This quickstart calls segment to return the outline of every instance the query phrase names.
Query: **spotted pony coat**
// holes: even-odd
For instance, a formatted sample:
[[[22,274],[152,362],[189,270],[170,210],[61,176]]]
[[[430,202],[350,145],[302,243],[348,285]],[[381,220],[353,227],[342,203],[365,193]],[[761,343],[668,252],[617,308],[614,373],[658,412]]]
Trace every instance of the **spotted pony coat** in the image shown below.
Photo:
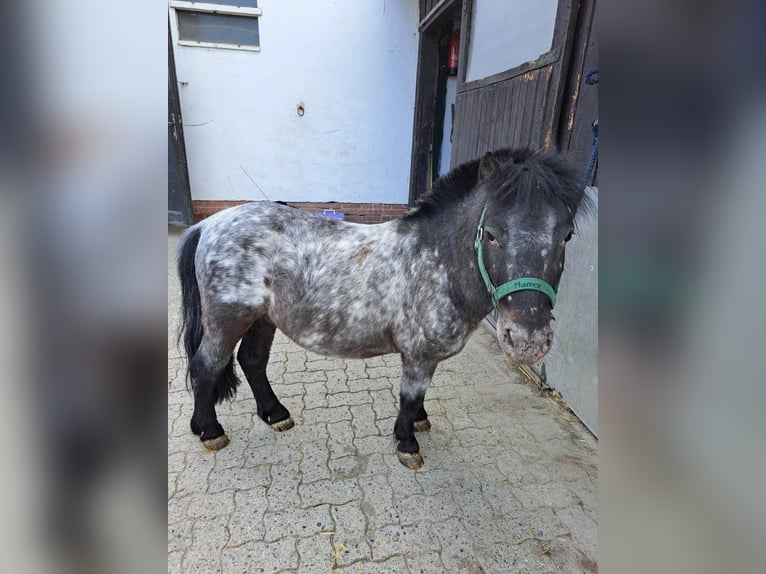
[[[461,351],[472,332],[493,307],[479,274],[473,244],[480,213],[486,202],[490,205],[488,224],[500,237],[509,225],[516,233],[506,231],[508,250],[517,256],[513,263],[489,249],[488,267],[498,278],[529,263],[518,260],[524,244],[551,249],[554,232],[570,223],[583,197],[575,179],[558,157],[538,157],[526,151],[501,150],[457,168],[435,183],[433,190],[418,207],[400,219],[372,226],[320,218],[281,204],[258,201],[222,211],[187,230],[179,243],[178,264],[183,296],[183,333],[195,403],[191,427],[209,449],[223,448],[229,441],[216,417],[214,403],[233,396],[237,383],[233,370],[233,351],[241,339],[237,356],[257,401],[259,416],[277,430],[287,430],[294,424],[288,411],[277,399],[266,376],[266,363],[276,327],[303,348],[321,354],[349,358],[362,358],[397,352],[402,358],[400,409],[394,428],[400,460],[412,469],[423,465],[414,431],[431,427],[422,403],[437,363]],[[519,190],[507,189],[516,174],[516,184],[531,179],[548,190],[532,201]],[[559,264],[542,254],[536,269],[523,271],[559,277],[563,263],[563,250]],[[516,298],[527,308],[541,307],[539,292]],[[524,168],[531,176],[517,177]],[[514,318],[520,312],[511,307]]]

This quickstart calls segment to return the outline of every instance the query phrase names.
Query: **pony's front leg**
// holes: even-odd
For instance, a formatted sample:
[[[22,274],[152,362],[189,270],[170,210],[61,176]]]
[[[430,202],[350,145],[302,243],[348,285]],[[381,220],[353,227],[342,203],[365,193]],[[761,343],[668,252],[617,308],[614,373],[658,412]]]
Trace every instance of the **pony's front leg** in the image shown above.
[[[414,435],[416,420],[418,424],[418,430],[425,430],[424,416],[425,412],[423,405],[426,391],[435,370],[437,362],[430,360],[403,357],[401,386],[400,387],[400,411],[395,423],[395,436],[398,442],[397,446],[398,456],[401,463],[408,468],[417,469],[423,466],[423,459],[419,451],[419,445]]]

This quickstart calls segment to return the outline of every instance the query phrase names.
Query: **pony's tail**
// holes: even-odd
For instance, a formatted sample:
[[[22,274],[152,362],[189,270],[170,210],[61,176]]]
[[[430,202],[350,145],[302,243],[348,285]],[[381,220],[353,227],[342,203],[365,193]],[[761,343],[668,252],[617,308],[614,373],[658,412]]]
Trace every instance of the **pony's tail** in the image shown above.
[[[182,337],[187,360],[186,381],[190,381],[190,365],[201,343],[204,333],[202,318],[200,293],[196,275],[195,258],[201,232],[200,226],[193,226],[180,239],[177,252],[177,269],[181,287],[182,300],[181,323],[179,334],[179,341]],[[215,391],[215,401],[219,403],[226,399],[234,398],[239,381],[234,370],[234,357],[232,356],[219,379]]]

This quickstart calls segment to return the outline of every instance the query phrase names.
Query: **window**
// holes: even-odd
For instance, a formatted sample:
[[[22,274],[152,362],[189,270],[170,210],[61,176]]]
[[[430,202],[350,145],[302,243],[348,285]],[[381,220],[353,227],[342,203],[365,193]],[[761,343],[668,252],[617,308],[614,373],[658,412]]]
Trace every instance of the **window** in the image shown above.
[[[478,80],[513,68],[526,62],[534,60],[551,50],[558,0],[473,0],[473,11],[471,21],[472,28],[468,50],[466,81]]]
[[[260,49],[258,19],[262,12],[257,6],[257,0],[213,0],[206,2],[171,0],[170,5],[175,12],[178,32],[178,43],[182,45],[247,50],[256,51]]]

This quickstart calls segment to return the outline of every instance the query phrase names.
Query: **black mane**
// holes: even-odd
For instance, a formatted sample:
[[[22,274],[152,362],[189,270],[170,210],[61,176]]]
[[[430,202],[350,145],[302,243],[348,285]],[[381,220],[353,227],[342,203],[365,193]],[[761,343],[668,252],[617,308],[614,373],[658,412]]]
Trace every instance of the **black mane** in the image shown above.
[[[497,200],[504,203],[547,203],[562,202],[574,217],[584,202],[584,187],[578,174],[560,154],[539,154],[528,149],[506,149],[494,151],[491,155],[497,166],[486,179],[487,187]],[[415,207],[405,218],[420,218],[435,215],[462,201],[477,187],[482,159],[476,159],[456,167],[433,183],[432,190],[421,197]]]

